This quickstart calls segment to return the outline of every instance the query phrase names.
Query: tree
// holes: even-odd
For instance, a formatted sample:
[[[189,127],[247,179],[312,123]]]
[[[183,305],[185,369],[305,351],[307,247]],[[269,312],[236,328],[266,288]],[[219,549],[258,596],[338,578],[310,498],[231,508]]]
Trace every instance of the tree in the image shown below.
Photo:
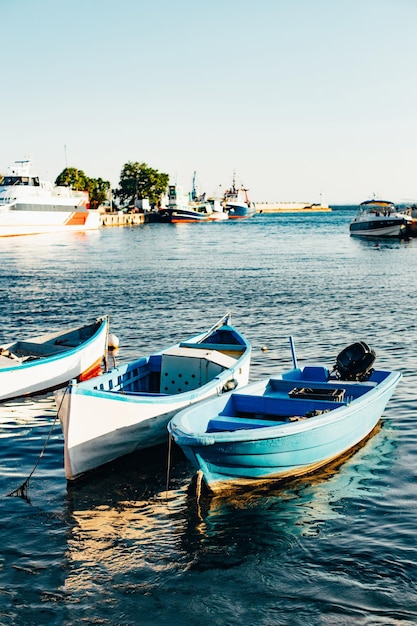
[[[90,196],[90,206],[92,209],[96,209],[105,202],[109,198],[110,182],[106,181],[101,178],[95,179],[90,178],[88,181],[88,185],[87,190]]]
[[[58,176],[55,181],[55,185],[62,186],[68,186],[77,191],[86,191],[89,193],[90,201],[90,207],[93,209],[97,209],[108,197],[108,193],[110,189],[110,182],[106,181],[101,178],[96,179],[87,177],[84,172],[73,167],[65,168]]]
[[[87,191],[88,183],[88,179],[82,170],[79,170],[73,167],[67,167],[59,174],[55,181],[55,185],[60,186],[66,186],[70,187],[75,190],[80,191]]]
[[[123,203],[134,203],[136,199],[141,199],[148,198],[151,204],[157,204],[167,189],[169,181],[169,175],[158,171],[150,167],[146,163],[128,162],[123,167],[120,176],[120,189],[116,190],[116,194]]]

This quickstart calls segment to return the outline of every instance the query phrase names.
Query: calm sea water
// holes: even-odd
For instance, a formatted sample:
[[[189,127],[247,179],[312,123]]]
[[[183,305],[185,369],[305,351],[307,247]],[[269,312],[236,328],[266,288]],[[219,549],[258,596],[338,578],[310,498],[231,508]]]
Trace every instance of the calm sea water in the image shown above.
[[[4,239],[0,242],[1,342],[88,321],[109,312],[112,332],[120,338],[119,362],[131,359],[205,329],[230,309],[233,322],[253,343],[252,379],[266,376],[292,364],[288,336],[294,337],[298,360],[334,363],[337,354],[352,341],[365,340],[376,350],[378,367],[402,370],[404,376],[379,425],[367,442],[347,457],[311,478],[227,498],[195,498],[192,468],[176,450],[167,479],[167,452],[163,447],[123,459],[76,486],[67,487],[63,470],[63,441],[51,396],[7,402],[0,407],[0,625],[66,625],[79,624],[206,626],[244,624],[262,625],[417,624],[417,507],[416,490],[417,452],[416,403],[417,398],[415,277],[417,272],[417,240],[376,242],[350,239],[347,228],[354,211],[341,207],[329,214],[256,216],[248,221],[174,226],[159,224],[101,230],[95,233]],[[29,484],[28,500],[7,495],[22,484],[34,467],[50,432],[48,443]]]

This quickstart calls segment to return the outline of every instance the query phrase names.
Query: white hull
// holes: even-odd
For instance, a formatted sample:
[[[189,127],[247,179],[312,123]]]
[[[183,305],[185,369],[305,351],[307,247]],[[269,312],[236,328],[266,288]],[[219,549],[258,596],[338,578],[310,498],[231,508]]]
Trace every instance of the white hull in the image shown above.
[[[0,397],[1,401],[25,395],[35,394],[67,384],[71,379],[83,376],[87,377],[89,372],[96,373],[106,352],[107,345],[108,323],[107,318],[103,318],[101,325],[93,336],[86,341],[72,348],[59,341],[64,336],[63,332],[44,336],[30,340],[18,342],[4,346],[3,349],[12,351],[20,345],[32,348],[32,355],[42,354],[45,345],[43,339],[48,339],[48,356],[29,361],[0,357]],[[53,341],[55,336],[57,341]]]
[[[72,207],[72,209],[60,207],[59,211],[57,209],[44,207],[40,207],[32,211],[20,211],[16,209],[5,209],[3,207],[0,211],[0,237],[26,235],[59,232],[94,230],[99,227],[99,216],[98,212],[90,210]]]

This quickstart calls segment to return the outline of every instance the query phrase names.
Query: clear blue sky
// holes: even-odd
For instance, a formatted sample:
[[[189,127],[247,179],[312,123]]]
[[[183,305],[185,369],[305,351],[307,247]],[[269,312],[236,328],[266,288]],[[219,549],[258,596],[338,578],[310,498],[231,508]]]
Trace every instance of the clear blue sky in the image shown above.
[[[101,177],[117,185],[124,162],[139,161],[167,174],[190,191],[194,169],[201,189],[209,194],[230,183],[235,169],[237,182],[249,187],[251,199],[258,201],[319,201],[321,192],[328,203],[355,203],[376,195],[398,202],[417,198],[417,0],[96,0],[0,0],[2,40],[0,172],[15,160],[30,155],[41,177],[53,180],[66,165],[82,169],[89,177]]]

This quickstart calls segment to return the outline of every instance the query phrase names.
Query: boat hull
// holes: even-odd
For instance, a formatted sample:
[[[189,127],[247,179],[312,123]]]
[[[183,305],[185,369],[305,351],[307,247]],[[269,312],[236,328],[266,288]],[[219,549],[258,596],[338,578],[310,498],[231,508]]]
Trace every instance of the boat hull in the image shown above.
[[[221,398],[201,404],[197,410],[186,409],[174,417],[168,428],[174,439],[196,470],[202,472],[204,480],[211,491],[216,492],[267,481],[274,481],[308,474],[338,458],[365,439],[378,423],[384,409],[401,377],[399,373],[387,373],[385,380],[354,400],[336,404],[334,409],[316,416],[292,422],[274,423],[270,421],[233,416],[229,419],[222,416],[230,399]],[[233,392],[232,397],[244,394],[248,411],[260,413],[265,410],[264,406],[267,383],[250,385],[238,392]],[[216,430],[220,425],[214,426],[214,432],[207,432],[208,425],[213,417],[220,422],[229,420],[231,424],[219,427],[232,430]],[[349,384],[343,385],[338,380],[337,385],[346,388],[349,395]],[[302,410],[299,403],[294,410]],[[238,428],[234,423],[241,420]]]
[[[98,212],[82,207],[73,207],[55,205],[55,206],[38,205],[35,209],[31,210],[19,209],[18,207],[6,208],[2,207],[0,211],[0,237],[7,237],[73,231],[78,232],[98,229],[99,225],[99,216]]]
[[[240,219],[249,218],[255,215],[256,211],[255,206],[243,204],[237,204],[228,202],[225,206],[225,210],[228,214],[229,219]]]
[[[403,219],[392,219],[386,220],[380,219],[382,220],[373,220],[353,222],[350,226],[350,234],[358,236],[383,237],[400,237],[406,235],[406,224]]]
[[[97,374],[101,368],[101,364],[107,350],[108,324],[108,316],[103,316],[91,327],[95,332],[86,340],[81,342],[73,347],[65,346],[65,337],[79,332],[74,330],[47,335],[48,343],[55,344],[49,350],[56,350],[56,354],[33,360],[18,362],[15,366],[10,358],[6,360],[2,357],[0,372],[0,401],[6,400],[21,396],[38,394],[65,385],[72,379],[85,380]],[[37,347],[35,341],[31,340],[35,356]],[[10,344],[3,349],[13,349],[13,344]],[[20,342],[24,347],[29,342]],[[10,360],[10,366],[3,365]],[[19,346],[19,342],[14,345]]]
[[[160,213],[161,221],[172,223],[184,223],[205,222],[209,221],[210,216],[206,213],[185,209],[175,208],[177,209],[168,209],[161,210]]]
[[[70,481],[80,478],[89,472],[132,452],[165,443],[168,439],[167,424],[178,411],[205,399],[227,393],[230,389],[247,384],[249,376],[251,345],[232,327],[221,327],[218,332],[232,332],[242,339],[241,343],[230,347],[232,351],[227,351],[225,345],[199,343],[204,339],[205,333],[165,350],[118,367],[97,378],[81,384],[70,384],[66,390],[60,390],[55,394],[59,417],[64,435],[64,454],[66,478]],[[145,389],[145,377],[160,377],[153,390]],[[238,349],[237,358],[233,357],[233,349]]]

